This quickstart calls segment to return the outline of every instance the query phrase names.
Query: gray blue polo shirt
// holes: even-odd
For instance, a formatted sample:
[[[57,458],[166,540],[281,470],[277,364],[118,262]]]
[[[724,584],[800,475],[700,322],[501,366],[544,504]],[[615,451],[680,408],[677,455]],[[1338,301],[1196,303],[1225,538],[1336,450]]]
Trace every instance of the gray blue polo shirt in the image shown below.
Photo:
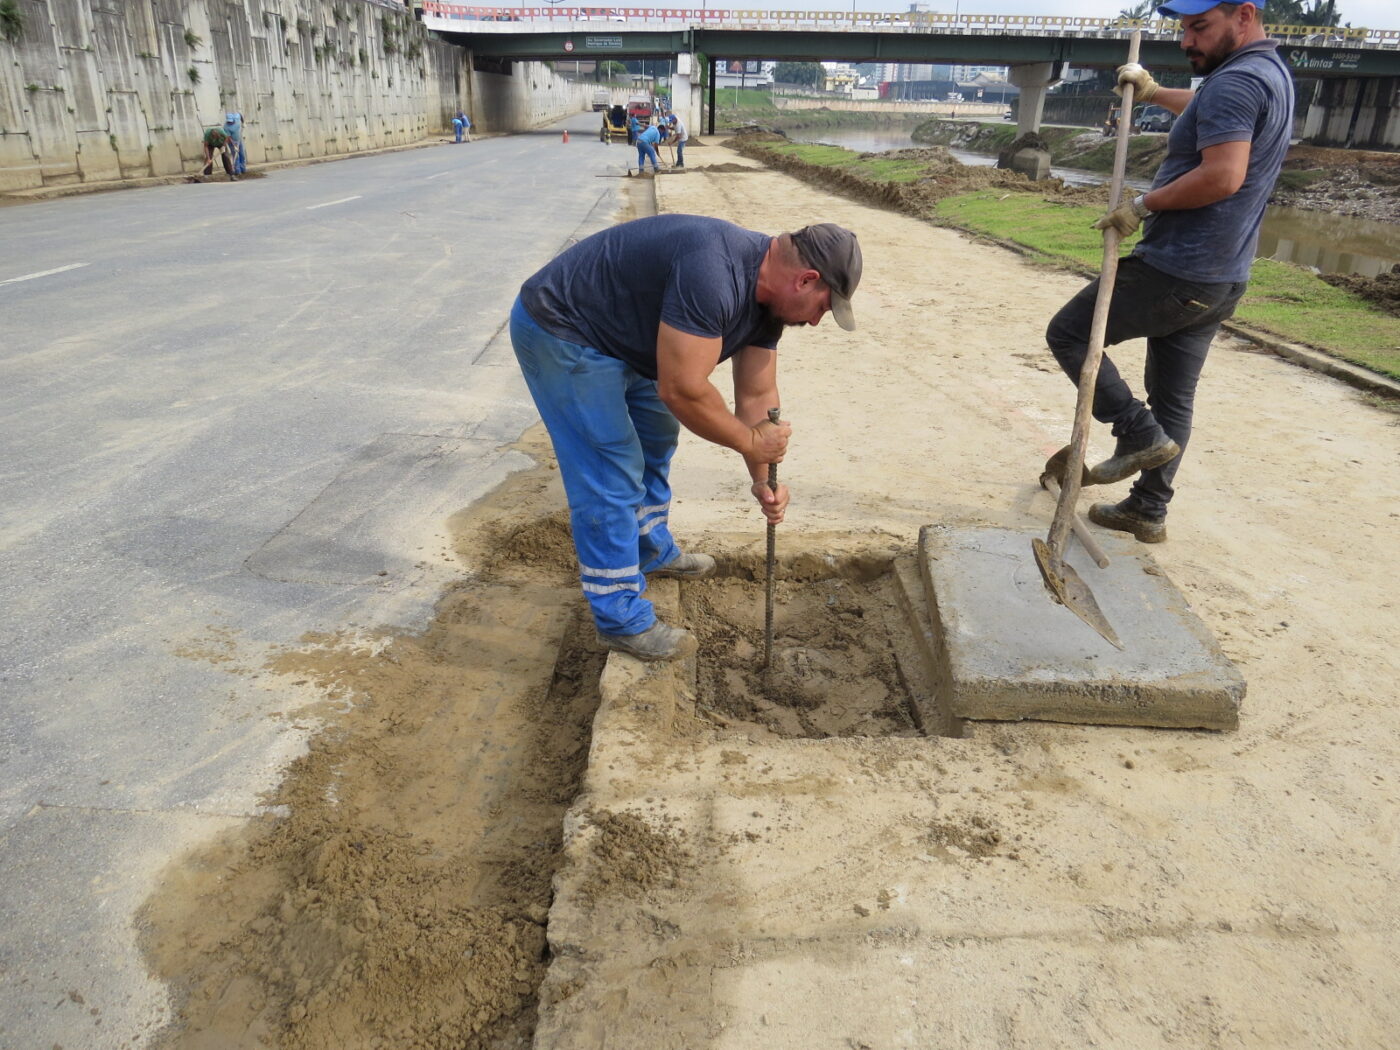
[[[662,320],[683,333],[722,340],[721,362],[750,345],[775,348],[784,326],[756,300],[758,271],[773,238],[716,218],[672,214],[639,219],[603,230],[566,249],[522,285],[520,301],[539,327],[559,339],[593,348],[623,361],[647,378],[657,379],[657,337]]]
[[[1168,135],[1168,152],[1152,183],[1155,190],[1200,165],[1204,148],[1229,142],[1252,142],[1245,182],[1235,194],[1202,208],[1157,212],[1146,219],[1142,239],[1133,252],[1152,266],[1174,276],[1204,283],[1230,283],[1247,281],[1267,200],[1273,189],[1289,145],[1294,98],[1291,73],[1277,53],[1277,41],[1267,40],[1247,44],[1234,52],[1205,78]]]

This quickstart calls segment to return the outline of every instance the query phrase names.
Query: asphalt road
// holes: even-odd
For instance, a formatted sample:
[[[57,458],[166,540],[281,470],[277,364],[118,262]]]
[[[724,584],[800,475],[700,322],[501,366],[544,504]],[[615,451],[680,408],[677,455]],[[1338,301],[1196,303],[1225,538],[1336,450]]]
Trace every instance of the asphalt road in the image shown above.
[[[277,170],[264,178],[98,194],[0,209],[0,706],[0,1046],[134,1047],[167,1016],[167,990],[145,974],[133,919],[165,865],[186,848],[255,811],[284,763],[304,746],[307,729],[281,716],[304,699],[256,670],[271,646],[295,643],[305,632],[384,624],[421,625],[443,585],[462,571],[442,555],[445,519],[524,463],[503,448],[536,420],[502,328],[519,283],[565,245],[614,221],[622,181],[594,176],[622,170],[633,151],[596,142],[594,115],[576,115],[567,146],[556,130]]]

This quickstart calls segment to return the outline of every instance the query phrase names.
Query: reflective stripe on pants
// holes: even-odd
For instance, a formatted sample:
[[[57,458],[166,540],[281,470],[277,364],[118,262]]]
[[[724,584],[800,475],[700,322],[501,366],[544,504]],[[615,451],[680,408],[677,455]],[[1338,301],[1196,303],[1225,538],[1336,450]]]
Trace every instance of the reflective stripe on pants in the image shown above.
[[[513,347],[531,395],[550,434],[568,499],[581,582],[599,630],[616,634],[635,634],[647,629],[656,619],[650,602],[644,598],[645,572],[673,560],[680,553],[669,531],[669,464],[677,444],[679,424],[657,394],[656,384],[623,362],[590,348],[559,339],[542,330],[517,299],[511,313],[510,330]]]

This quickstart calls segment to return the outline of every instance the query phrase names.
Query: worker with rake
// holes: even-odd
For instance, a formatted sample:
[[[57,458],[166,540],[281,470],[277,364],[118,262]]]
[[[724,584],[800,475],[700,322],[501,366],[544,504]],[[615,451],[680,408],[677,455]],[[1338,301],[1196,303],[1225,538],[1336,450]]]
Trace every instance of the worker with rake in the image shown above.
[[[1135,397],[1111,361],[1104,356],[1096,382],[1092,415],[1111,426],[1117,444],[1112,458],[1085,470],[1083,484],[1110,484],[1138,474],[1129,495],[1119,503],[1094,503],[1087,514],[1092,522],[1151,543],[1165,541],[1167,507],[1174,494],[1173,481],[1191,433],[1195,391],[1212,340],[1245,291],[1264,210],[1289,146],[1293,101],[1292,77],[1262,25],[1263,0],[1235,4],[1204,0],[1170,0],[1157,8],[1162,15],[1181,20],[1181,45],[1195,73],[1205,78],[1196,90],[1163,88],[1137,63],[1118,68],[1118,85],[1133,84],[1135,101],[1152,102],[1181,115],[1168,135],[1168,150],[1149,191],[1125,201],[1095,224],[1127,237],[1143,224],[1143,238],[1119,265],[1108,314],[1105,346],[1146,336],[1145,403]],[[1087,353],[1098,284],[1096,280],[1070,300],[1051,321],[1045,338],[1069,378],[1077,381]],[[1069,452],[1065,448],[1047,462],[1046,471],[1062,479]]]
[[[647,575],[697,579],[714,573],[714,557],[680,551],[671,534],[669,468],[682,425],[700,437],[740,453],[753,493],[769,523],[781,522],[789,497],[785,486],[768,487],[768,467],[784,457],[791,427],[767,420],[768,409],[779,404],[776,347],[786,326],[816,325],[829,310],[842,328],[854,328],[850,299],[861,278],[862,259],[855,234],[830,223],[772,237],[709,216],[663,215],[616,225],[571,246],[524,283],[510,315],[510,334],[526,383],[551,437],[568,500],[580,578],[602,645],[647,660],[670,660],[694,648],[688,631],[660,622],[644,593]],[[734,412],[709,377],[722,361],[732,362]]]

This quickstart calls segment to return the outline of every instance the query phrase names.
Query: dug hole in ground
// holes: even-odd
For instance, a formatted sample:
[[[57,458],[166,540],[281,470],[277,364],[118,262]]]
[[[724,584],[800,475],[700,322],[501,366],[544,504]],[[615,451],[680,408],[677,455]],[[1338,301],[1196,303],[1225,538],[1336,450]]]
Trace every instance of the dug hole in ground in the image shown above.
[[[1045,323],[1082,282],[917,220],[827,195],[718,150],[726,171],[656,181],[660,210],[716,215],[769,233],[832,220],[858,232],[866,258],[854,334],[829,324],[787,333],[779,356],[783,409],[795,432],[782,472],[794,500],[778,541],[784,568],[777,618],[780,682],[766,689],[751,669],[762,631],[764,530],[738,457],[686,435],[674,466],[673,527],[684,546],[722,554],[720,579],[652,588],[667,616],[692,624],[703,641],[698,660],[652,668],[597,652],[576,590],[561,491],[538,429],[521,442],[540,462],[453,522],[464,575],[423,635],[365,632],[274,655],[274,670],[323,687],[325,728],[274,799],[288,809],[174,868],[146,912],[152,966],[186,994],[165,1046],[662,1048],[1385,1047],[1400,1026],[1400,906],[1395,899],[1398,733],[1395,582],[1400,576],[1400,419],[1343,385],[1223,337],[1211,351],[1165,543],[1151,552],[1249,681],[1236,733],[1018,723],[923,726],[901,660],[893,561],[929,522],[1045,531],[1053,506],[1035,478],[1067,434],[1075,393],[1043,345]],[[1137,386],[1140,342],[1111,351]],[[1046,615],[1087,630],[1046,598]],[[1097,427],[1090,456],[1110,451]]]

